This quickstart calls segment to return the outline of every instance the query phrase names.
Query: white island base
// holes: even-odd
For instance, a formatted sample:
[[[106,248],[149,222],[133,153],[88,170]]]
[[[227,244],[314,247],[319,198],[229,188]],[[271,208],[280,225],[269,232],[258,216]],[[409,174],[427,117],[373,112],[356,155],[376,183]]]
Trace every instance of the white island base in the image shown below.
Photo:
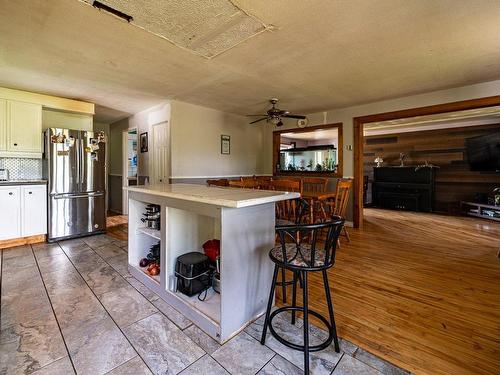
[[[223,343],[238,333],[248,324],[265,312],[274,267],[268,256],[269,251],[275,244],[275,202],[299,197],[299,193],[290,193],[229,188],[209,187],[199,185],[175,184],[141,187],[129,187],[129,269],[132,274],[163,299],[172,305],[218,342]],[[202,244],[211,239],[219,239],[221,243],[220,268],[221,290],[219,295],[210,289],[205,300],[200,302],[197,295],[190,297],[176,291],[175,264],[178,256],[193,251],[202,252]],[[160,241],[160,275],[152,277],[139,267],[139,261],[148,254],[150,246]],[[146,205],[151,203],[161,206],[161,231],[145,229],[141,221]]]

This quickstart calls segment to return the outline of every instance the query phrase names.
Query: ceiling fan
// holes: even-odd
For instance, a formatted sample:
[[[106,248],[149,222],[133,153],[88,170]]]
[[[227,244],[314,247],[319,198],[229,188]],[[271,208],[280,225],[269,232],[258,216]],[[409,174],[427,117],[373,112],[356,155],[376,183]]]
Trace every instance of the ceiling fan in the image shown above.
[[[273,98],[268,101],[272,104],[272,108],[269,109],[266,114],[258,115],[248,115],[246,116],[253,117],[257,116],[262,117],[249,123],[252,124],[265,120],[279,127],[283,125],[282,118],[306,119],[306,116],[302,115],[291,114],[289,111],[279,109],[275,106],[278,101],[279,100],[275,98]]]

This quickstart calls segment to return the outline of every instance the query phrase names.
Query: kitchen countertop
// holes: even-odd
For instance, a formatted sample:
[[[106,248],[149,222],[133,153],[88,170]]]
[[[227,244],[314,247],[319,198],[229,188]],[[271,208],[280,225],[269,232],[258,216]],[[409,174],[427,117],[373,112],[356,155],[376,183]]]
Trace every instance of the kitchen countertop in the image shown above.
[[[24,185],[47,184],[47,180],[40,179],[38,180],[16,180],[0,181],[0,186],[7,186]]]
[[[167,184],[163,185],[144,185],[125,188],[131,192],[135,192],[178,199],[189,201],[209,204],[226,207],[239,208],[291,199],[299,198],[301,194],[293,192],[285,192],[248,189],[225,187],[209,187],[201,185],[191,184]]]

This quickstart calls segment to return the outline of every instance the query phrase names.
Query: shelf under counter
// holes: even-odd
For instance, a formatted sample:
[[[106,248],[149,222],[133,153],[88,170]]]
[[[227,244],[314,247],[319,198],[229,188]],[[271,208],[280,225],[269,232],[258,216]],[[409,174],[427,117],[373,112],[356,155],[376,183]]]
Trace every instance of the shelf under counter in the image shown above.
[[[258,191],[247,189],[232,189],[214,188],[197,185],[177,184],[174,185],[126,188],[129,192],[129,269],[132,274],[201,329],[221,344],[227,341],[265,312],[274,267],[268,256],[269,249],[274,245],[274,221],[275,202],[299,197],[299,193],[286,193],[270,191]],[[178,257],[189,252],[202,251],[202,244],[213,238],[220,239],[220,295],[210,289],[205,301],[200,301],[197,293],[192,298],[176,291],[175,263]],[[147,249],[160,238],[160,274],[158,279],[153,279],[136,266],[147,253]],[[145,229],[141,220],[145,207],[149,204],[160,205],[161,226],[160,233]]]
[[[158,240],[161,240],[161,232],[162,231],[158,230],[144,227],[140,227],[135,230],[139,233],[140,233],[144,234]]]

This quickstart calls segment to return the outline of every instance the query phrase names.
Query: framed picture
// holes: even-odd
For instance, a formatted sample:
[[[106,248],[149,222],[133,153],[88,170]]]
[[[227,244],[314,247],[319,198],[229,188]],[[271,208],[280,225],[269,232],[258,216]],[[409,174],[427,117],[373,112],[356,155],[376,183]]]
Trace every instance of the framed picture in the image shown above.
[[[228,135],[221,135],[221,154],[230,154],[230,136]]]
[[[148,133],[146,132],[140,134],[140,149],[141,153],[149,152],[148,151]]]

